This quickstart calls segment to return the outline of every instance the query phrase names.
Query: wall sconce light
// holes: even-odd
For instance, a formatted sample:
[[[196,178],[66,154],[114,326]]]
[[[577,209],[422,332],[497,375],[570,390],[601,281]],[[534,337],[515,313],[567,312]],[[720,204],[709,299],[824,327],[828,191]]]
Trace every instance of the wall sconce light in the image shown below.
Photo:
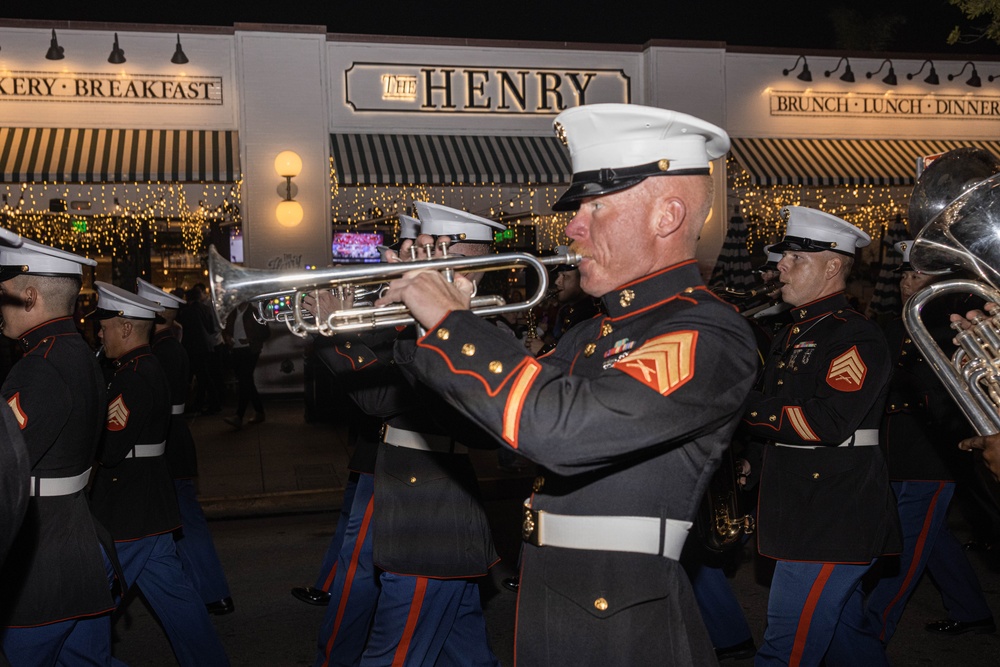
[[[177,38],[175,52],[171,58],[171,62],[175,64],[185,64],[189,62],[188,58],[182,49],[181,44],[179,37],[179,34],[177,34]]]
[[[126,62],[124,51],[120,48],[117,33],[115,33],[114,36],[113,48],[108,58],[108,62],[114,64],[121,64]]]
[[[56,31],[52,28],[51,35],[50,46],[46,53],[45,58],[49,60],[59,60],[64,58],[64,48],[59,45],[57,41]]]
[[[905,77],[909,80],[911,80],[922,72],[926,64],[930,63],[930,71],[926,78],[924,78],[924,82],[931,85],[939,85],[940,81],[932,60],[925,60],[917,71],[913,73],[908,73]]]
[[[844,72],[839,78],[841,81],[855,83],[855,77],[851,68],[848,57],[841,57],[838,61],[837,65],[831,70],[825,71],[824,75],[828,78],[839,69],[841,63],[845,62],[846,64]]]
[[[302,161],[299,155],[293,151],[286,150],[277,155],[273,164],[278,175],[285,179],[285,183],[279,185],[278,192],[283,199],[276,208],[276,219],[283,227],[296,227],[302,220],[304,215],[301,205],[293,199],[297,190],[292,182],[292,178],[296,177],[301,173]]]
[[[803,54],[797,58],[792,68],[782,70],[784,75],[786,76],[797,68],[800,61],[803,63],[802,71],[795,77],[803,81],[812,81],[812,76],[805,56]]]
[[[969,79],[964,83],[971,87],[981,87],[982,83],[975,66],[971,61],[966,61],[959,73],[955,74],[948,74],[948,80],[950,81],[960,76],[964,73],[966,66],[972,66],[972,73]]]
[[[889,67],[887,75],[882,80],[885,84],[895,86],[898,82],[891,59],[885,59],[880,65],[878,69],[873,72],[866,72],[866,78],[871,79],[876,74],[880,73],[885,64],[888,63]]]

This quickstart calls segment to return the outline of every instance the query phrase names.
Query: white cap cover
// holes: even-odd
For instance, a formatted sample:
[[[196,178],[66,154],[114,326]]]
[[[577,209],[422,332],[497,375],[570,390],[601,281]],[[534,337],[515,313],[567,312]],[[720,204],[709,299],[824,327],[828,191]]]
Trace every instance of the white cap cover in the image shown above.
[[[150,320],[154,319],[158,313],[164,310],[163,306],[126,290],[102,281],[95,281],[94,285],[98,294],[98,307],[94,314],[97,319],[107,319],[115,317]]]
[[[413,217],[400,213],[399,218],[400,229],[399,236],[399,240],[414,239],[418,236],[420,228],[420,221]]]
[[[650,176],[709,174],[709,162],[726,154],[731,146],[728,134],[717,126],[684,113],[653,107],[625,104],[595,104],[571,108],[559,114],[554,121],[555,133],[569,149],[573,172],[572,185],[553,206],[553,210],[575,210],[583,198],[616,192],[633,186]]]
[[[789,206],[782,209],[782,214],[787,216],[788,223],[785,235],[782,241],[771,246],[770,251],[783,252],[787,250],[795,250],[805,252],[816,252],[828,250],[854,257],[856,249],[869,245],[871,239],[869,235],[852,224],[838,217],[820,210],[797,206]]]
[[[493,230],[506,230],[505,226],[494,221],[463,211],[432,203],[418,201],[414,203],[419,219],[421,233],[433,236],[458,235],[464,235],[464,241],[477,242],[493,242]]]
[[[137,277],[137,287],[136,291],[139,296],[143,298],[159,304],[165,308],[179,308],[187,303],[186,301],[174,295],[169,293],[147,281]]]
[[[17,275],[24,274],[51,276],[82,276],[84,265],[96,267],[97,261],[19,237],[8,230],[0,229],[3,233],[0,237],[0,282],[8,280]],[[19,242],[19,245],[7,245]]]

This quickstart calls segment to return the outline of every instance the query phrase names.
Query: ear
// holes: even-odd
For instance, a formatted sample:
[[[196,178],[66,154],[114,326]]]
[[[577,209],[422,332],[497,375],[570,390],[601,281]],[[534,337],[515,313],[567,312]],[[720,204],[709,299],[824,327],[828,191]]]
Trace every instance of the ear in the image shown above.
[[[123,320],[121,327],[121,335],[123,340],[128,338],[132,334],[133,330],[133,323],[128,320]]]
[[[678,232],[681,228],[687,216],[686,204],[679,198],[671,196],[664,196],[659,201],[657,206],[653,208],[654,219],[653,224],[655,233],[658,237],[665,238]]]
[[[838,255],[832,252],[833,256],[827,260],[825,276],[828,280],[832,279],[842,273],[844,265],[844,260]]]
[[[32,285],[28,285],[24,291],[24,296],[23,300],[25,312],[30,312],[38,302],[38,293],[36,288]]]

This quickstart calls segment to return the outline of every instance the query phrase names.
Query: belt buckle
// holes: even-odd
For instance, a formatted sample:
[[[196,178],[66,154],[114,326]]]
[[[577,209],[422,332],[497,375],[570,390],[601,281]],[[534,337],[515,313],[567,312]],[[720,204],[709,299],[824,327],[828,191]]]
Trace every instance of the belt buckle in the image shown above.
[[[522,539],[526,542],[536,547],[541,546],[539,542],[539,512],[525,505],[524,509],[522,527]]]
[[[379,433],[379,441],[385,444],[385,439],[386,437],[388,425],[386,422],[383,422],[380,428]]]

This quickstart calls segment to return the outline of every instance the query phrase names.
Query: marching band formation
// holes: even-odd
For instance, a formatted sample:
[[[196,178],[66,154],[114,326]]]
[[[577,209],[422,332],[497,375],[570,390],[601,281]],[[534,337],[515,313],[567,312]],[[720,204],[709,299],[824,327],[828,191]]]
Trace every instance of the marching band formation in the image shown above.
[[[315,665],[500,665],[489,643],[477,582],[499,561],[469,455],[471,449],[496,449],[510,466],[525,458],[540,468],[523,508],[519,575],[505,584],[518,593],[514,654],[517,665],[704,665],[753,656],[757,665],[887,665],[886,648],[922,572],[932,573],[947,615],[926,628],[936,634],[995,632],[994,617],[962,547],[946,526],[947,507],[974,463],[957,447],[985,449],[984,462],[1000,473],[1000,428],[976,422],[1000,414],[990,360],[1000,339],[982,306],[1000,292],[967,288],[1000,274],[1000,255],[980,243],[983,221],[1000,208],[993,198],[1000,165],[964,179],[954,178],[955,156],[946,156],[925,169],[914,202],[944,189],[915,238],[899,244],[901,293],[910,305],[937,288],[947,294],[880,326],[854,310],[846,294],[857,251],[872,240],[855,225],[818,209],[789,205],[785,236],[767,249],[758,305],[738,308],[705,286],[694,253],[715,196],[710,163],[726,155],[731,141],[723,129],[684,113],[635,105],[595,104],[566,110],[554,122],[571,157],[574,178],[552,209],[575,212],[566,228],[569,250],[551,261],[560,307],[546,340],[519,340],[491,285],[493,234],[499,223],[463,211],[423,202],[401,222],[400,244],[384,251],[375,305],[355,308],[360,295],[335,268],[325,284],[289,285],[299,333],[315,336],[316,354],[367,420],[359,430],[341,518],[315,585],[292,590],[300,600],[327,607],[317,640]],[[72,315],[87,259],[1,231],[0,302],[4,333],[24,350],[4,382],[0,455],[0,665],[110,665],[114,611],[133,587],[147,598],[181,665],[227,666],[228,658],[209,618],[235,608],[191,481],[197,473],[193,439],[183,418],[189,362],[173,331],[181,300],[142,280],[133,292],[99,281],[97,311],[105,370],[76,329]],[[739,547],[749,538],[774,566],[763,636],[755,639],[714,552]],[[253,309],[235,306],[275,293],[269,277],[243,272],[239,286],[214,258],[209,291],[219,313],[230,314],[230,335],[249,339]],[[248,343],[249,384],[241,395],[239,422],[249,403],[264,418],[252,387],[253,349]],[[739,496],[747,508],[716,509],[715,499]],[[955,366],[924,361],[950,357],[959,328]],[[955,285],[961,270],[977,279]]]

